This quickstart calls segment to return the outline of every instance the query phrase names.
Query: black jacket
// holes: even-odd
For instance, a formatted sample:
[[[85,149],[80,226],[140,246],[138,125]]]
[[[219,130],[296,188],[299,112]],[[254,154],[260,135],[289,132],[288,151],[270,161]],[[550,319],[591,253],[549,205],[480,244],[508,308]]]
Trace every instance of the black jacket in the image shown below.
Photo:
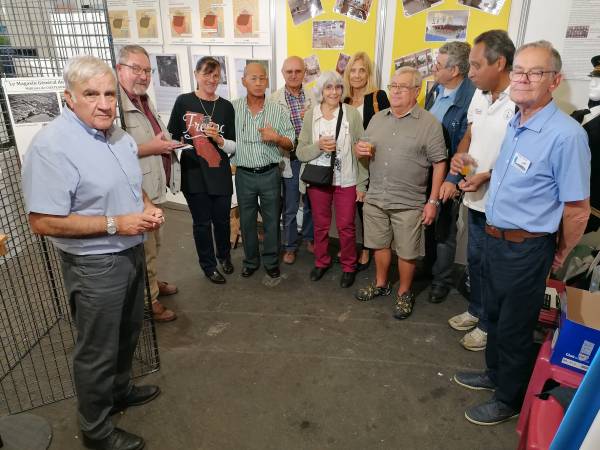
[[[376,112],[374,102],[374,98],[376,98],[378,105],[377,112],[390,107],[389,101],[386,93],[382,90],[378,90],[364,96],[363,119],[363,127],[365,131],[371,119]],[[349,104],[351,100],[350,97],[346,97],[343,102]]]

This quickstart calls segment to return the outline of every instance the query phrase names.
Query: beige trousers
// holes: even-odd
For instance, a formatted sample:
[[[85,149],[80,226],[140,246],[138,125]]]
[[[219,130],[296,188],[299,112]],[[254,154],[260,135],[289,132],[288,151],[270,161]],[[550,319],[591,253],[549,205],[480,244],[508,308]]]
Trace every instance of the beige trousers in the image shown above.
[[[161,242],[161,230],[160,228],[154,231],[145,233],[147,237],[144,243],[145,257],[148,277],[148,281],[150,288],[150,297],[153,302],[158,298],[159,292],[157,272],[157,260]]]

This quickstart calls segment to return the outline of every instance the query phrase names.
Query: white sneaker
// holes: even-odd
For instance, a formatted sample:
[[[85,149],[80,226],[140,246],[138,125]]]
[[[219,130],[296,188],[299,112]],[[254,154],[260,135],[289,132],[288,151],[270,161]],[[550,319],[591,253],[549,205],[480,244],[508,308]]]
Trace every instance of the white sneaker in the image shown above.
[[[466,331],[470,330],[475,327],[478,323],[479,319],[468,312],[468,311],[461,314],[457,315],[453,317],[448,320],[449,325],[454,329],[460,331]]]
[[[487,342],[487,333],[483,331],[477,327],[465,335],[460,341],[461,345],[466,349],[472,351],[480,351],[485,350]]]

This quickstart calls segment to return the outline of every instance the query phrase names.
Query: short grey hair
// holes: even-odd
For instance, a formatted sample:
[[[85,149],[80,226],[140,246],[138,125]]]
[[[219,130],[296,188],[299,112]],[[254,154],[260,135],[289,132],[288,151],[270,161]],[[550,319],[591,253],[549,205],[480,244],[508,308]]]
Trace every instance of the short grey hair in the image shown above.
[[[149,55],[147,51],[141,46],[131,44],[133,45],[127,45],[121,48],[119,52],[118,59],[118,64],[124,64],[128,61],[131,54],[144,54],[149,60]]]
[[[71,58],[68,60],[63,69],[63,77],[65,84],[65,89],[72,92],[74,85],[86,82],[95,77],[110,74],[116,86],[117,80],[114,71],[105,61],[94,56],[86,55],[80,55]]]
[[[405,73],[409,73],[413,75],[413,86],[416,87],[421,87],[423,79],[423,77],[419,70],[411,66],[403,66],[399,68],[394,72],[394,75],[399,75]]]
[[[469,55],[471,47],[467,42],[452,41],[444,44],[439,50],[439,54],[448,54],[448,59],[446,64],[446,68],[458,67],[460,75],[466,77],[468,74],[470,66],[469,61]]]
[[[323,99],[323,91],[326,87],[330,85],[336,86],[341,86],[342,88],[341,98],[343,98],[344,92],[344,87],[343,80],[339,73],[332,71],[327,71],[322,73],[317,80],[313,89],[316,99],[318,103],[322,103]]]
[[[549,41],[543,40],[539,40],[534,42],[524,44],[520,47],[518,49],[515,54],[515,59],[519,53],[528,48],[538,48],[546,50],[549,54],[551,58],[552,69],[558,73],[560,73],[562,66],[562,60],[560,54],[553,46]]]

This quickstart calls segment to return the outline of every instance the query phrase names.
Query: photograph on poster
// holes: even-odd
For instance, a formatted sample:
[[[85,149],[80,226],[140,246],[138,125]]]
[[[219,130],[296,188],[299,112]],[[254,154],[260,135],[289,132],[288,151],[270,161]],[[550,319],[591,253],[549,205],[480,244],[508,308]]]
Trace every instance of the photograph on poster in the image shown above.
[[[172,38],[183,37],[192,37],[191,28],[191,15],[192,17],[191,9],[187,8],[170,8],[169,11],[171,34]]]
[[[365,22],[368,18],[369,14],[371,8],[372,0],[336,0],[334,7],[334,12],[341,14],[353,19],[361,22]]]
[[[167,87],[175,87],[179,88],[180,84],[177,60],[176,55],[157,55],[156,57],[158,72],[158,78],[160,86]]]
[[[288,4],[293,21],[296,26],[319,15],[323,14],[323,8],[320,0],[288,0]]]
[[[270,71],[270,60],[248,59],[237,59],[237,57],[234,61],[235,70],[236,88],[237,97],[241,97],[246,96],[247,92],[245,88],[242,83],[242,79],[246,65],[252,63],[257,63],[263,65],[265,69],[267,77],[269,77]],[[270,84],[269,82],[267,89],[267,96],[271,91]]]
[[[200,17],[201,33],[203,38],[224,38],[224,3],[217,3],[213,0],[200,0],[199,4],[200,8]]]
[[[138,35],[140,39],[158,39],[157,11],[153,9],[137,9],[136,12],[137,25],[138,31]]]
[[[343,53],[340,53],[336,64],[336,68],[335,70],[341,75],[343,75],[347,65],[351,56]]]
[[[344,48],[345,40],[345,21],[313,21],[312,34],[312,45],[313,49],[340,49]]]
[[[499,14],[504,4],[505,0],[457,0],[461,4],[478,9],[484,12],[495,15]]]
[[[444,0],[402,0],[403,8],[403,12],[404,16],[408,17],[430,8],[441,4]]]
[[[433,53],[431,49],[426,49],[424,50],[400,57],[394,61],[394,66],[395,70],[403,66],[410,66],[416,68],[424,78],[432,74],[434,62]]]
[[[14,94],[8,94],[8,99],[13,118],[15,125],[34,123],[42,123],[49,122],[60,115],[60,108],[57,94],[54,92],[40,93]]]
[[[441,11],[432,11],[428,12],[425,34],[425,41],[430,42],[441,42],[457,40],[462,41],[466,41],[466,33],[469,16],[469,11],[455,10],[445,10]]]
[[[304,58],[304,61],[306,69],[305,74],[304,83],[310,83],[315,80],[319,77],[321,73],[319,61],[317,55],[311,55],[310,57]]]
[[[194,55],[192,58],[193,65],[192,66],[192,70],[194,70],[196,66],[198,61],[202,58],[206,56],[210,56],[215,59],[220,63],[221,71],[221,77],[216,92],[219,96],[229,100],[231,95],[230,94],[227,71],[226,58],[225,56],[205,55]]]
[[[580,26],[576,25],[574,26],[568,26],[566,32],[565,37],[568,38],[587,38],[589,34],[590,26],[584,25],[586,26]]]
[[[127,10],[109,10],[109,22],[113,38],[118,39],[126,39],[130,38],[130,34],[129,13]]]
[[[258,30],[260,29],[259,18],[259,7],[258,0],[233,0],[234,37],[239,38],[258,37]]]

